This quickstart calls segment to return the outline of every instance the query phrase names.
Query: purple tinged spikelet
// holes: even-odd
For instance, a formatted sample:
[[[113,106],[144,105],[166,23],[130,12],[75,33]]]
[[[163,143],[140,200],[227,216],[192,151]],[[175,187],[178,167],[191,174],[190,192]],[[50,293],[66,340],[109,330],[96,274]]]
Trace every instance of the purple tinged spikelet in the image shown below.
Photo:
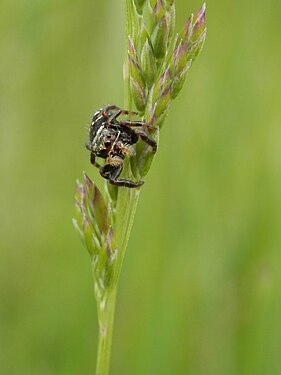
[[[187,59],[186,48],[185,44],[183,40],[181,40],[177,47],[175,49],[173,55],[172,65],[173,67],[173,75],[175,76],[181,72],[185,67]]]
[[[165,88],[171,84],[171,71],[170,67],[168,67],[161,76],[160,79],[160,85],[161,91],[165,90]]]
[[[191,36],[192,35],[193,21],[194,15],[192,14],[186,21],[184,26],[183,37],[184,41],[185,39],[185,44],[188,44]]]
[[[206,21],[206,3],[204,3],[200,9],[198,11],[196,15],[197,20],[196,23],[198,23],[199,26],[205,25]]]
[[[145,108],[146,100],[146,96],[144,91],[137,81],[132,77],[130,77],[130,82],[132,97],[133,97],[136,108],[141,112],[143,112]]]
[[[138,57],[136,49],[132,40],[130,36],[128,38],[128,50],[129,56],[131,56],[136,62],[138,61]]]
[[[75,227],[77,229],[91,256],[95,255],[99,248],[98,244],[102,243],[102,238],[106,236],[109,228],[109,212],[105,201],[101,193],[97,187],[84,172],[83,179],[84,185],[77,181],[76,186],[76,191],[74,203],[76,211],[76,218],[72,220]]]
[[[140,67],[138,63],[134,60],[130,54],[128,55],[129,71],[129,76],[131,92],[136,108],[142,113],[144,109],[146,104],[146,96],[145,89],[146,87],[142,72]]]
[[[85,206],[86,212],[88,212],[89,220],[93,221],[94,220],[101,234],[106,233],[108,226],[108,211],[103,197],[100,191],[95,184],[91,181],[89,177],[84,173],[84,179],[86,195],[86,199]]]
[[[134,44],[131,38],[129,36],[128,41],[128,57],[129,79],[131,92],[133,100],[138,111],[143,112],[145,107],[146,101],[146,94],[145,92],[146,88],[146,84],[144,79],[142,70],[139,63],[139,58]]]
[[[192,36],[191,38],[192,42],[196,42],[196,40],[200,39],[200,36],[205,33],[206,29],[205,22],[206,24],[206,7],[205,2],[201,8],[200,8],[195,17],[195,20],[193,26],[192,32]]]
[[[206,10],[205,2],[202,7],[197,11],[195,18],[192,14],[185,23],[184,29],[180,35],[179,41],[177,41],[175,49],[174,49],[172,66],[173,66],[173,85],[172,100],[176,97],[182,88],[186,78],[188,71],[192,64],[194,60],[200,52],[203,46],[206,34],[206,28],[205,24],[206,20],[205,14]]]
[[[148,39],[146,39],[141,54],[141,66],[144,78],[145,78],[148,89],[150,89],[153,84],[155,77],[157,73],[156,58],[155,60],[154,54]]]

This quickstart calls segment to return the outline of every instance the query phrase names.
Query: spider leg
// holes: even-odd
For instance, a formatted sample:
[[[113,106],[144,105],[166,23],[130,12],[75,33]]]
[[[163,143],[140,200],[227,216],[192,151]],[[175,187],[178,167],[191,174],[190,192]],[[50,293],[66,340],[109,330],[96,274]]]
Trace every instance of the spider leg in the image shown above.
[[[125,115],[136,115],[139,113],[123,109],[115,105],[107,105],[103,110],[102,114],[104,118],[108,118],[109,123],[110,122],[117,118],[119,116],[124,114]],[[109,112],[112,111],[117,111],[116,113],[110,114]]]
[[[123,109],[119,107],[118,106],[113,104],[111,104],[107,105],[104,109],[104,112],[113,111],[122,111],[120,112],[124,115],[137,115],[138,113],[139,112],[129,111],[127,109]]]
[[[121,110],[119,110],[115,113],[111,115],[108,119],[108,123],[110,123],[115,120],[115,119],[121,115],[125,114],[128,115],[126,114],[131,114],[135,115],[138,113],[136,112],[132,112],[120,109]]]
[[[96,167],[98,168],[102,167],[97,163],[96,164],[95,158],[95,154],[91,152],[90,159],[91,164]]]
[[[135,129],[135,134],[136,134],[146,143],[150,146],[152,147],[152,153],[156,153],[157,149],[157,144],[155,140],[142,129]]]
[[[107,164],[100,168],[100,171],[99,171],[102,177],[106,179],[109,179],[109,174],[111,171],[112,166],[109,164]]]
[[[105,112],[107,112],[113,110],[120,110],[120,108],[118,106],[109,104],[110,105],[105,106],[103,110]]]
[[[115,113],[114,113],[109,117],[107,122],[108,124],[115,120],[116,118],[122,114],[122,110],[121,109],[119,110]]]
[[[146,128],[150,130],[154,130],[154,132],[157,128],[157,127],[150,125],[142,121],[138,121],[123,120],[118,122],[118,124],[122,126],[133,127],[141,127]]]
[[[117,186],[123,186],[131,188],[135,188],[140,186],[143,185],[144,181],[140,181],[134,182],[130,180],[126,179],[118,179],[118,178],[122,171],[122,165],[117,166],[109,165],[111,164],[106,164],[105,166],[100,169],[100,174],[106,179],[108,179],[111,184]]]
[[[114,110],[121,111],[122,114],[128,114],[137,115],[138,113],[138,112],[126,110],[119,107],[115,105],[107,105],[104,109],[103,111],[106,112]]]

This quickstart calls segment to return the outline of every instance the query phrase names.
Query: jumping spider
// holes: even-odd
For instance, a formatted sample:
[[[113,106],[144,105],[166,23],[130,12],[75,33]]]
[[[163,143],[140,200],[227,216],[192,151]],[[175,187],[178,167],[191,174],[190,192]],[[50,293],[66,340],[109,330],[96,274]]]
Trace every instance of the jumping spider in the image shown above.
[[[137,115],[137,113],[122,109],[114,105],[108,105],[95,113],[92,120],[89,131],[89,140],[85,147],[91,152],[90,157],[91,164],[98,168],[102,177],[109,180],[110,183],[117,186],[123,186],[131,188],[135,188],[142,185],[145,181],[138,181],[134,182],[127,179],[118,178],[121,173],[125,156],[135,156],[135,151],[132,145],[136,144],[140,138],[151,147],[154,154],[157,150],[157,143],[144,129],[156,129],[142,121],[120,120],[116,119],[121,115]],[[95,160],[96,156],[107,160],[104,166],[100,166]],[[138,129],[133,129],[135,127]]]

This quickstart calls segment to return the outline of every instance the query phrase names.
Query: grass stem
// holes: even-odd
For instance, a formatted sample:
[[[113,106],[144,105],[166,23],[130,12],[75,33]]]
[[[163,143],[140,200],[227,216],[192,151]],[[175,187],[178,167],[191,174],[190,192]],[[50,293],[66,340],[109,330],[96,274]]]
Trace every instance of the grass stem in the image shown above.
[[[96,371],[96,375],[107,375],[109,372],[110,361],[111,349],[113,330],[115,309],[116,293],[116,286],[114,289],[104,296],[103,300],[98,302],[99,333],[98,347],[97,362]]]

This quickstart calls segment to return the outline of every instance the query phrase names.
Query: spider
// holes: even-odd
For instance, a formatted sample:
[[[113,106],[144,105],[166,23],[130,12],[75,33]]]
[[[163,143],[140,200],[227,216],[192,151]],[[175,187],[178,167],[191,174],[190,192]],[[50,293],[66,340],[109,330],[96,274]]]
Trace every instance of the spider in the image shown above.
[[[156,129],[142,121],[120,120],[116,119],[121,115],[137,115],[138,113],[122,109],[114,105],[108,105],[96,112],[93,117],[89,130],[89,139],[85,147],[91,152],[90,157],[91,164],[99,169],[101,176],[108,180],[112,185],[129,187],[130,188],[136,188],[143,185],[144,181],[132,181],[128,179],[118,178],[122,172],[124,160],[126,156],[130,157],[135,155],[135,151],[133,145],[137,143],[140,138],[151,147],[154,154],[157,150],[157,143],[144,129]],[[96,156],[106,160],[105,165],[101,167],[95,160]]]

